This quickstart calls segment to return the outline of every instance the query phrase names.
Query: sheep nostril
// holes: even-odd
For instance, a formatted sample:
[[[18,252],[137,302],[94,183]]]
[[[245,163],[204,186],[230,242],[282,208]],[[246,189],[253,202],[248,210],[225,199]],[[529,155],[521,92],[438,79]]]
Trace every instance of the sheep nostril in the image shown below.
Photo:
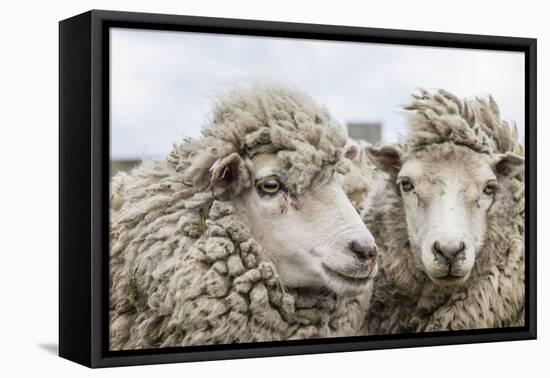
[[[442,246],[437,240],[432,246],[432,251],[435,256],[444,260],[449,263],[453,263],[456,258],[459,254],[465,250],[466,246],[462,240],[457,247],[455,243],[455,245],[446,245]]]
[[[354,240],[350,243],[349,247],[352,253],[357,257],[361,259],[364,259],[366,256],[365,252],[362,246],[358,241]]]
[[[351,251],[358,259],[362,261],[369,260],[375,260],[378,253],[378,249],[377,249],[376,245],[365,245],[355,240],[350,243],[349,247]]]

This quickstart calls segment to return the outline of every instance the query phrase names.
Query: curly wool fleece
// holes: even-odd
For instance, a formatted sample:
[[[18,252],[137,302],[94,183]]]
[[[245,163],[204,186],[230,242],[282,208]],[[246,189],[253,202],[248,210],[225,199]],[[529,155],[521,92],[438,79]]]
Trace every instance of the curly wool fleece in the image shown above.
[[[206,127],[200,140],[188,140],[175,148],[167,159],[144,163],[129,174],[121,173],[113,178],[111,196],[110,327],[110,348],[114,350],[295,339],[355,335],[362,324],[368,295],[349,298],[336,298],[305,290],[284,288],[278,277],[275,264],[265,258],[261,245],[255,241],[244,219],[238,216],[230,200],[252,186],[250,157],[259,153],[274,153],[285,168],[291,188],[298,193],[306,189],[314,178],[346,170],[341,154],[345,141],[328,112],[301,94],[278,87],[265,85],[236,91],[217,104],[211,124]],[[241,160],[237,181],[222,192],[212,189],[209,170],[216,161],[236,152]]]
[[[372,201],[365,218],[367,225],[381,248],[378,274],[364,332],[370,334],[379,334],[520,326],[524,325],[524,175],[504,180],[488,215],[488,225],[485,244],[477,253],[475,265],[469,278],[462,287],[447,291],[431,282],[416,264],[409,241],[405,214],[400,194],[394,182],[387,181],[387,190],[379,193]],[[407,109],[416,111],[410,120],[410,137],[403,147],[404,161],[408,155],[418,156],[422,155],[441,156],[451,153],[460,153],[460,149],[466,147],[482,154],[493,154],[510,152],[523,155],[523,146],[519,144],[516,129],[500,119],[498,107],[492,98],[485,100],[479,98],[469,102],[459,100],[448,92],[441,91],[433,95],[423,91]]]

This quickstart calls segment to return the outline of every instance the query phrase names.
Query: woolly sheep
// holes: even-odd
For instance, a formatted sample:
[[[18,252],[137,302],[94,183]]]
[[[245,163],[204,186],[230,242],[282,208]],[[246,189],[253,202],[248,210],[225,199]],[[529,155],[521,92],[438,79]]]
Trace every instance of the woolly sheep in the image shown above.
[[[375,167],[367,154],[367,149],[372,146],[369,142],[362,140],[355,140],[350,138],[347,142],[344,154],[352,162],[347,173],[343,177],[343,187],[346,194],[358,212],[361,213],[368,207],[369,199],[373,197],[377,191],[383,189],[384,178],[385,174]]]
[[[415,111],[410,120],[410,135],[403,145],[374,147],[367,150],[374,163],[388,174],[386,190],[374,197],[364,217],[380,248],[380,272],[376,279],[372,302],[367,317],[366,334],[379,334],[522,326],[524,322],[524,169],[523,148],[518,141],[517,129],[501,120],[498,107],[493,98],[462,101],[442,89],[433,95],[423,90],[406,109]]]
[[[377,273],[376,248],[371,235],[345,195],[338,178],[347,168],[349,161],[343,155],[345,140],[329,113],[304,95],[270,83],[235,90],[216,104],[212,118],[199,140],[187,140],[176,146],[166,159],[144,163],[128,174],[123,173],[114,177],[111,184],[110,326],[110,346],[112,350],[262,341],[355,335],[361,327],[372,289],[372,277]]]
[[[367,141],[348,139],[344,154],[351,162],[349,170],[344,176],[343,181],[343,188],[346,194],[354,206],[359,212],[363,210],[365,204],[368,196],[369,189],[371,185],[371,173],[372,171],[370,161],[366,156],[365,150],[367,146],[370,146]]]

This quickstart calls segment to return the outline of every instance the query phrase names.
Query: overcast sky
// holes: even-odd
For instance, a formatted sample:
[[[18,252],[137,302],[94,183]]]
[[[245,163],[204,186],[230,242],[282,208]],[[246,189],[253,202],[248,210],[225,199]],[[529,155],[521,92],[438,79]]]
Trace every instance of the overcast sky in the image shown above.
[[[114,28],[111,32],[111,155],[113,159],[138,159],[163,156],[169,153],[173,144],[181,141],[184,136],[198,137],[208,117],[212,98],[230,89],[232,84],[251,78],[264,78],[289,84],[302,90],[327,107],[332,114],[342,125],[355,121],[380,122],[383,126],[383,142],[396,141],[399,135],[405,133],[405,113],[399,108],[410,100],[410,95],[418,88],[434,89],[443,88],[461,97],[469,97],[492,94],[501,108],[502,118],[516,122],[523,139],[524,121],[524,60],[523,53],[374,44],[241,36],[228,36],[194,33],[138,30]]]

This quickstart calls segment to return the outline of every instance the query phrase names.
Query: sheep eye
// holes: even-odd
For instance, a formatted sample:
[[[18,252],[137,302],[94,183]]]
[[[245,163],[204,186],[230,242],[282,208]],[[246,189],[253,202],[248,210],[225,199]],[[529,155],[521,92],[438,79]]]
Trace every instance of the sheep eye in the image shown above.
[[[268,194],[272,195],[278,192],[282,187],[282,185],[279,180],[278,180],[274,178],[270,178],[268,179],[263,181],[259,183],[258,188],[262,193]]]
[[[487,183],[483,190],[483,193],[486,195],[493,195],[497,188],[497,183],[492,181]]]
[[[407,178],[403,178],[400,183],[401,187],[401,189],[405,192],[409,192],[414,189],[414,185],[412,184],[411,180]]]

